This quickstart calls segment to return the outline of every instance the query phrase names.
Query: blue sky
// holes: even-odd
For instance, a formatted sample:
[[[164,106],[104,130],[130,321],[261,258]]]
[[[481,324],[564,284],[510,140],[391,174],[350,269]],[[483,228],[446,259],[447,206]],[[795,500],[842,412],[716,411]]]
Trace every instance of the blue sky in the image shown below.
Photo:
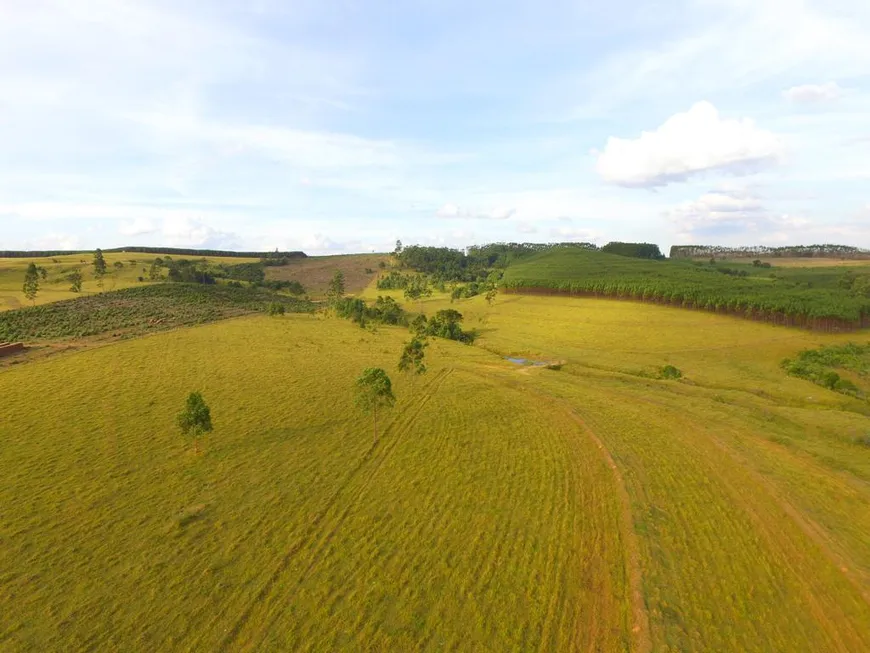
[[[661,244],[776,244],[832,242],[870,247],[870,4],[864,0],[737,0],[530,2],[515,0],[387,2],[264,0],[0,0],[0,248],[88,248],[139,244],[254,249],[301,249],[313,253],[389,250],[395,241],[456,246],[495,241],[644,240]]]

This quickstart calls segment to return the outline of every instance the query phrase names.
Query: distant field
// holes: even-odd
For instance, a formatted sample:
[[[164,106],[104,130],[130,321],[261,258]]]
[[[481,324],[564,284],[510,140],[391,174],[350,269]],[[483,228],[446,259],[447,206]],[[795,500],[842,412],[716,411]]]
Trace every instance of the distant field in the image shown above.
[[[473,347],[436,339],[427,350],[428,374],[411,380],[394,370],[407,331],[386,326],[371,332],[323,315],[244,318],[166,333],[0,370],[0,505],[6,507],[0,526],[0,647],[15,650],[598,651],[853,652],[870,650],[870,459],[867,403],[785,374],[779,363],[799,350],[869,338],[780,328],[721,315],[625,301],[499,294],[491,307],[480,297],[451,303],[441,294],[420,302],[426,313],[454,307],[481,336]],[[399,400],[374,441],[370,421],[353,408],[350,387],[361,369],[374,364],[390,371]],[[212,406],[216,429],[197,458],[172,425],[187,392],[200,389]],[[503,360],[506,355],[563,365],[559,371],[516,365]],[[655,378],[664,364],[681,369],[679,381]]]
[[[267,280],[295,280],[301,283],[312,298],[323,297],[336,270],[341,270],[345,277],[345,285],[347,294],[356,294],[366,288],[379,272],[379,264],[389,262],[390,256],[386,254],[355,254],[333,256],[311,257],[292,261],[286,266],[267,268]]]
[[[93,254],[78,254],[62,256],[30,259],[0,258],[0,311],[13,309],[31,305],[22,292],[25,272],[29,264],[33,262],[47,270],[49,278],[40,281],[40,290],[35,303],[39,305],[99,292],[100,291],[93,276]],[[104,255],[108,266],[108,272],[104,280],[104,290],[112,290],[147,285],[137,280],[140,276],[148,280],[148,270],[156,255],[136,253],[114,253]],[[80,270],[84,281],[81,295],[71,292],[66,276],[75,270]],[[235,264],[255,261],[258,259],[249,259],[209,257],[209,262]],[[124,267],[118,270],[113,266],[117,262],[123,263]]]
[[[851,259],[808,257],[784,258],[759,256],[761,257],[753,257],[717,258],[717,261],[724,263],[750,263],[756,259],[769,263],[773,266],[793,268],[796,267],[813,268],[826,267],[866,267],[870,266],[870,259]],[[709,257],[691,259],[704,262],[709,261]]]

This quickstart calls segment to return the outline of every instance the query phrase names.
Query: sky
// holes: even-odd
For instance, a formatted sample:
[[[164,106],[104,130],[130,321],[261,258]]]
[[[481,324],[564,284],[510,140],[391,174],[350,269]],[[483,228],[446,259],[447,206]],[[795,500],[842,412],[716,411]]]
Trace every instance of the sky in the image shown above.
[[[870,247],[870,3],[865,0],[477,0],[368,0],[0,0],[0,249],[103,249],[132,244],[251,250],[298,250],[314,254],[393,250],[394,243],[460,246],[501,241],[648,241],[667,249],[674,244],[772,245],[830,243]]]

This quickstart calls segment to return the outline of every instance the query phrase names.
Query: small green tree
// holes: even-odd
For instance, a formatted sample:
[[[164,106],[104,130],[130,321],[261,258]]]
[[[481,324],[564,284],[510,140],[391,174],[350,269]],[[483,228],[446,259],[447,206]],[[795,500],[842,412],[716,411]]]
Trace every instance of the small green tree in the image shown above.
[[[329,284],[327,291],[327,297],[330,305],[333,305],[340,301],[344,296],[345,292],[345,280],[343,272],[340,270],[336,270]]]
[[[35,300],[40,288],[40,277],[39,270],[35,263],[30,263],[26,271],[23,287],[24,296],[35,305]]]
[[[372,412],[374,420],[374,438],[377,439],[377,415],[380,408],[391,408],[395,403],[395,397],[392,391],[392,383],[385,371],[380,368],[367,368],[357,380],[355,385],[356,389],[356,405],[367,413]]]
[[[46,268],[39,265],[38,269],[40,277],[43,281],[48,279],[48,272]]]
[[[210,409],[199,392],[193,392],[188,397],[186,404],[185,410],[177,416],[177,424],[181,431],[183,436],[192,438],[194,442],[195,453],[199,453],[199,439],[206,433],[212,432],[213,428]]]
[[[286,311],[284,303],[279,302],[271,302],[268,308],[268,312],[270,316],[276,317],[285,315]]]
[[[489,289],[486,293],[484,297],[488,305],[491,307],[497,295],[497,289],[494,287]]]
[[[94,268],[94,277],[97,282],[97,286],[102,290],[104,283],[104,278],[107,271],[107,265],[102,251],[98,248],[94,254],[93,266]]]
[[[423,362],[425,354],[425,348],[428,347],[428,343],[414,336],[411,341],[405,344],[398,366],[398,369],[403,372],[413,372],[418,375],[422,375],[426,372],[426,368]]]
[[[66,277],[67,281],[71,284],[70,291],[74,293],[80,293],[82,289],[82,284],[83,280],[81,272],[79,270],[75,270]]]

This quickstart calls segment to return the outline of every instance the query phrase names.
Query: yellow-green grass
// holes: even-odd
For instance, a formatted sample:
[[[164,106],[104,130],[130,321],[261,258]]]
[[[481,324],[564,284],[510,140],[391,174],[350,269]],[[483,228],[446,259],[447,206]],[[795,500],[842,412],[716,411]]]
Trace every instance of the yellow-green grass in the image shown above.
[[[390,262],[390,254],[353,254],[351,255],[316,256],[299,259],[293,259],[285,266],[267,268],[267,280],[295,280],[301,283],[312,298],[324,297],[336,270],[340,270],[344,275],[346,293],[353,294],[361,292],[370,284],[380,270],[379,265],[382,263],[386,264]]]
[[[28,265],[32,262],[47,270],[49,276],[44,280],[40,279],[40,289],[35,301],[37,305],[75,298],[81,295],[71,292],[67,274],[79,269],[83,277],[82,295],[101,291],[93,274],[93,254],[87,253],[38,258],[0,258],[0,311],[32,305],[23,292],[24,277]],[[158,255],[119,252],[105,254],[108,270],[103,282],[103,290],[114,290],[143,285],[138,279],[142,277],[147,280],[150,265]],[[257,261],[252,259],[217,257],[206,257],[211,264],[225,263],[232,264]],[[117,271],[114,264],[120,261],[125,266]]]
[[[864,338],[869,335],[832,336],[747,322],[734,318],[615,300],[501,296],[491,308],[480,298],[452,303],[440,296],[423,303],[427,313],[450,305],[466,315],[465,327],[476,326],[482,331],[478,344],[500,354],[566,362],[561,371],[519,369],[514,382],[545,401],[557,400],[574,410],[615,459],[631,499],[632,520],[640,543],[644,592],[655,650],[803,650],[848,651],[870,650],[870,452],[856,441],[870,433],[865,404],[784,374],[778,362],[804,348]],[[680,382],[643,378],[637,372],[651,373],[667,363],[679,367],[686,377]]]
[[[427,351],[428,375],[418,379],[393,371],[406,331],[383,327],[373,334],[341,320],[318,317],[248,318],[150,337],[0,371],[0,503],[6,510],[0,526],[0,602],[14,607],[0,615],[0,647],[43,649],[349,650],[870,651],[870,450],[856,441],[870,432],[864,404],[784,374],[778,362],[804,348],[857,339],[765,325],[713,314],[621,301],[508,295],[489,306],[480,297],[451,304],[443,295],[422,301],[425,312],[456,307],[481,334],[475,347],[435,340]],[[350,387],[363,366],[387,367],[400,397],[374,442],[369,421],[353,409]],[[213,408],[217,428],[198,458],[173,430],[173,416],[189,390],[201,389]],[[505,355],[565,363],[560,371],[512,366]],[[662,381],[647,377],[666,363],[682,369],[683,381]],[[42,403],[27,402],[37,386]]]
[[[488,351],[441,341],[428,349],[429,373],[417,379],[393,372],[405,332],[389,327],[372,334],[342,320],[292,315],[285,318],[247,318],[158,335],[0,371],[0,507],[0,648],[11,650],[501,650],[628,650],[635,637],[618,489],[605,458],[567,410],[504,384],[514,371]],[[384,365],[394,378],[398,403],[381,421],[380,437],[374,441],[371,421],[353,408],[351,387],[363,367]],[[215,428],[197,457],[174,429],[174,416],[191,390],[201,390],[212,408]]]

